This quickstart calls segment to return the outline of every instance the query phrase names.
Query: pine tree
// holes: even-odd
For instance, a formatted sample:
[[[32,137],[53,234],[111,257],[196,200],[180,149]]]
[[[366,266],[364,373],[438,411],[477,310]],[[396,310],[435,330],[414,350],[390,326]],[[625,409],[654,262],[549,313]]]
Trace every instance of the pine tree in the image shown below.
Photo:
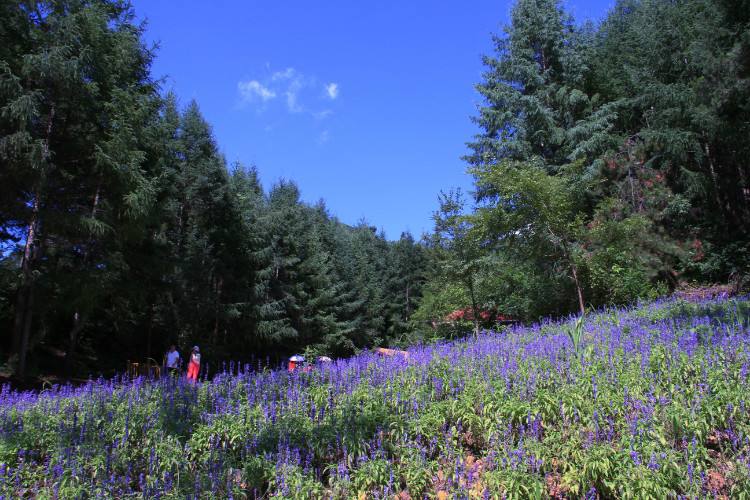
[[[506,35],[494,37],[497,57],[484,56],[484,62],[488,69],[484,75],[484,81],[476,87],[487,103],[479,108],[479,116],[473,120],[483,130],[469,146],[473,152],[466,158],[472,166],[490,166],[503,159],[523,160],[536,156],[542,157],[551,168],[567,163],[572,145],[569,140],[569,131],[581,117],[589,113],[592,103],[584,90],[586,66],[584,58],[586,35],[575,28],[570,17],[564,14],[557,0],[519,0],[512,10],[511,24],[506,30]]]
[[[113,245],[102,245],[101,237],[135,221],[148,210],[152,190],[140,167],[146,159],[141,146],[141,131],[154,112],[156,97],[148,72],[152,54],[140,44],[140,29],[129,23],[133,12],[121,3],[77,2],[60,9],[59,2],[25,2],[9,7],[7,25],[3,15],[3,60],[0,64],[1,120],[0,156],[3,160],[3,211],[8,215],[3,224],[23,241],[19,251],[21,273],[15,309],[14,344],[18,362],[17,375],[25,376],[27,352],[32,345],[31,334],[34,324],[42,319],[50,298],[55,301],[57,314],[68,324],[68,365],[73,361],[79,334],[102,292],[118,271],[111,261],[117,258],[117,239],[111,238]],[[42,291],[48,295],[42,304],[35,295]]]
[[[174,201],[171,214],[175,269],[174,284],[175,321],[182,340],[193,342],[207,341],[214,345],[219,345],[229,311],[225,299],[227,292],[235,286],[233,268],[236,263],[234,259],[243,249],[243,229],[240,212],[235,203],[224,158],[220,155],[209,126],[203,118],[195,102],[191,102],[181,115],[176,144],[173,191],[170,196]]]
[[[688,265],[702,273],[709,272],[714,280],[734,269],[748,240],[748,177],[744,165],[747,154],[748,110],[742,103],[747,101],[748,64],[741,55],[747,47],[748,25],[736,11],[738,3],[697,0],[672,3],[650,0],[641,2],[619,2],[605,21],[592,62],[597,89],[617,112],[612,131],[620,140],[607,157],[615,170],[625,170],[630,192],[647,191],[656,176],[665,196],[659,196],[663,208],[654,216],[659,227],[681,240],[693,243],[702,240],[717,247],[717,259]],[[653,173],[640,187],[637,181],[645,170]]]

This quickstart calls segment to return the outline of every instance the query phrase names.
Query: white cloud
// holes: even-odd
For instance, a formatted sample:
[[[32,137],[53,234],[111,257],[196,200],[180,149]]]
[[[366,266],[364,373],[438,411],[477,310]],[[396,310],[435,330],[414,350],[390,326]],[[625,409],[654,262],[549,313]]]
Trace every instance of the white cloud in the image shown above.
[[[318,139],[318,144],[322,145],[329,141],[330,137],[330,134],[328,130],[324,130],[319,134]]]
[[[294,67],[289,67],[284,70],[275,72],[271,76],[271,84],[277,87],[285,95],[286,99],[287,108],[290,113],[298,113],[304,111],[304,108],[299,104],[298,99],[299,94],[305,87],[310,85],[312,80],[299,73]]]
[[[305,85],[303,80],[300,78],[295,78],[290,81],[285,93],[287,104],[287,108],[289,112],[293,113],[297,113],[303,111],[303,107],[298,103],[298,95]]]
[[[260,109],[264,109],[264,104],[278,97],[284,97],[287,110],[291,114],[304,113],[309,114],[317,120],[324,119],[333,112],[327,109],[319,110],[309,107],[312,102],[307,100],[312,97],[314,89],[320,89],[320,81],[314,76],[306,75],[291,66],[281,70],[272,72],[267,68],[266,78],[258,80],[254,79],[238,82],[237,86],[241,105],[254,102],[261,104]],[[337,83],[333,82],[323,85],[325,98],[335,100],[339,94],[339,87]]]
[[[332,100],[335,100],[339,93],[338,83],[330,83],[325,86],[328,97]]]
[[[282,71],[278,71],[273,73],[271,79],[273,82],[278,81],[289,80],[295,77],[297,73],[295,69],[291,67],[289,67]]]
[[[259,99],[263,102],[276,98],[276,92],[268,87],[265,86],[256,80],[250,80],[248,81],[240,81],[237,85],[241,100],[245,103],[252,102],[257,99]]]

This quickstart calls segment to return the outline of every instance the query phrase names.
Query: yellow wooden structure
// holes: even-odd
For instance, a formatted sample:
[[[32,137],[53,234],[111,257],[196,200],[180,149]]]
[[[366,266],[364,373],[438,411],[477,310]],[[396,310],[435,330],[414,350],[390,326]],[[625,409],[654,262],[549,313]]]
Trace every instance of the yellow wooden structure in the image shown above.
[[[147,358],[143,361],[132,361],[128,360],[126,366],[126,373],[131,379],[140,376],[151,378],[159,378],[161,375],[161,366],[157,361],[152,358]]]

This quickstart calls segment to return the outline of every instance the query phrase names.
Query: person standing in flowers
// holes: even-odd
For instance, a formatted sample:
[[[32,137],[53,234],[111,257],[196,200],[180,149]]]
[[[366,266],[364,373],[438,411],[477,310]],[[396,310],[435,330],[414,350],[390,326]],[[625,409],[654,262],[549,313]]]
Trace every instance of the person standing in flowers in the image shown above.
[[[293,372],[299,367],[301,367],[301,365],[305,360],[304,356],[300,355],[295,355],[291,357],[290,356],[287,369],[289,373]]]
[[[191,352],[188,366],[187,375],[187,379],[193,382],[197,382],[200,369],[200,352],[198,346],[194,346]]]
[[[181,365],[182,360],[179,353],[176,348],[176,347],[173,343],[169,349],[165,357],[166,361],[166,367],[170,375],[176,375]]]

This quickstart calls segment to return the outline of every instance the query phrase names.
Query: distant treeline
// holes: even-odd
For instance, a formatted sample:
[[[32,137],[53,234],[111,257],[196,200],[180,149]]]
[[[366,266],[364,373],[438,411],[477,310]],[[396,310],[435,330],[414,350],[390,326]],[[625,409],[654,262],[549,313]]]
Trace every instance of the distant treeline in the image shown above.
[[[208,359],[276,356],[301,350],[338,356],[376,345],[401,344],[459,333],[469,325],[443,321],[451,311],[474,309],[467,319],[501,314],[524,320],[670,292],[681,280],[742,282],[750,264],[750,8],[748,0],[621,0],[600,24],[577,25],[556,0],[518,0],[506,31],[495,38],[495,54],[485,57],[486,71],[477,88],[484,100],[475,119],[479,130],[465,157],[476,184],[470,200],[454,191],[441,194],[433,232],[418,243],[407,233],[394,243],[365,223],[351,228],[330,215],[323,204],[302,203],[296,184],[283,180],[264,193],[255,168],[226,164],[195,101],[183,108],[151,76],[152,49],[146,46],[129,3],[117,0],[32,0],[0,3],[0,332],[0,362],[20,376],[54,362],[70,374],[122,367],[126,358],[160,357],[168,343],[200,344]]]

